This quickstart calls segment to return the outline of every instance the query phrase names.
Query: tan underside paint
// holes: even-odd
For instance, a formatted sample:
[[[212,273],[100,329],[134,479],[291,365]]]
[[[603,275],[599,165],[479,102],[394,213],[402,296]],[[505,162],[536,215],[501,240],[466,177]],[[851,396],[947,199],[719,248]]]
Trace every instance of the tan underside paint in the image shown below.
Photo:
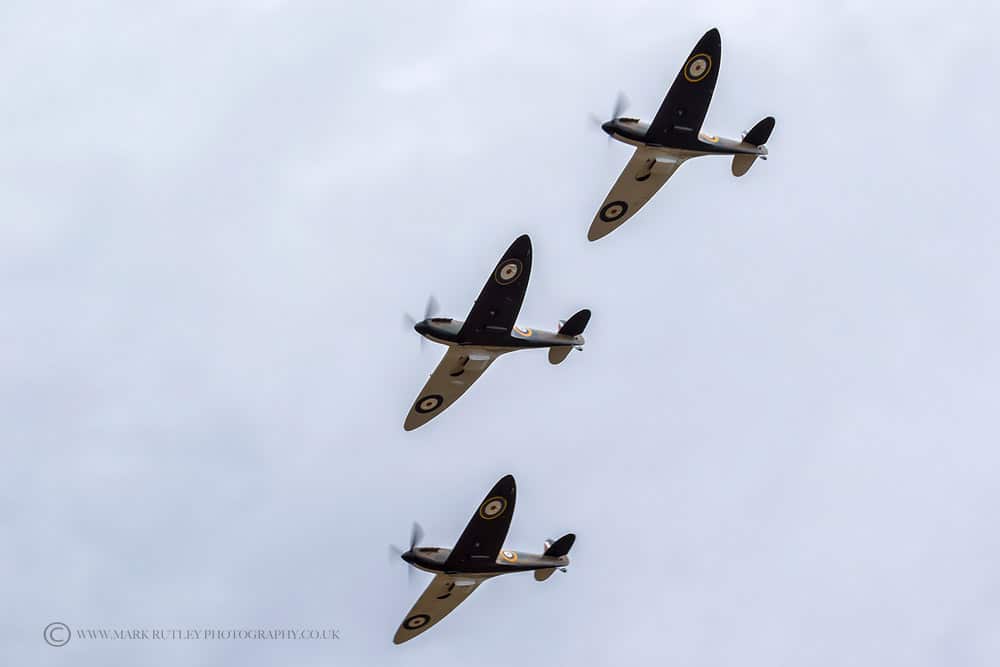
[[[548,359],[551,364],[556,365],[560,363],[566,359],[572,349],[570,346],[564,346],[560,347],[555,347],[549,348]]]
[[[404,423],[404,429],[408,431],[418,428],[440,414],[453,404],[484,372],[497,357],[511,349],[501,350],[493,348],[475,348],[463,346],[451,346],[422,389],[407,416]],[[417,409],[421,399],[430,395],[439,395],[443,399],[439,407],[431,412],[421,413]]]
[[[393,644],[400,644],[422,633],[446,616],[470,595],[486,577],[473,577],[462,575],[454,577],[444,574],[437,574],[404,618],[393,639]],[[417,628],[411,629],[406,627],[407,621],[425,614],[429,619]]]
[[[671,151],[641,147],[636,150],[595,215],[588,233],[588,239],[592,241],[599,239],[618,228],[638,211],[664,184],[688,156],[683,155],[681,151]],[[609,221],[601,219],[601,213],[609,204],[620,201],[627,203],[627,209],[621,217]]]
[[[747,173],[757,156],[755,155],[747,155],[735,155],[732,164],[732,174],[737,177],[739,177]]]

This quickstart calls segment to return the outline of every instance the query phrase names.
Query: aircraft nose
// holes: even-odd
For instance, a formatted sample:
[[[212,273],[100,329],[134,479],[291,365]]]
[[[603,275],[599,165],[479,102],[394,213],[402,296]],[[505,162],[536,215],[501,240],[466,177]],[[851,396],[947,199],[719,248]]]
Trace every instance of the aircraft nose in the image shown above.
[[[415,560],[415,555],[413,550],[408,550],[401,555],[401,557],[406,563],[413,564]]]
[[[430,327],[429,323],[426,319],[418,322],[414,325],[414,330],[422,335],[426,335],[430,331]]]
[[[614,120],[609,120],[601,125],[602,130],[609,135],[613,135],[616,128]]]

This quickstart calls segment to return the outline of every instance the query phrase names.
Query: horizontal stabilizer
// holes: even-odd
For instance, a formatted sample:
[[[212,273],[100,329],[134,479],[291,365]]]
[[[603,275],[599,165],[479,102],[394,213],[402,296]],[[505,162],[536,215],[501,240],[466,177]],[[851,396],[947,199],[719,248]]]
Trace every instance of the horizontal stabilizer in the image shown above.
[[[546,568],[533,571],[535,580],[540,582],[544,581],[550,577],[554,572],[556,568]]]
[[[557,558],[568,554],[574,544],[576,536],[572,532],[558,539],[548,547],[544,553],[544,556]]]
[[[562,345],[564,346],[553,347],[549,348],[548,359],[551,364],[556,365],[560,363],[566,359],[573,347],[568,345]]]
[[[568,320],[562,324],[558,332],[563,335],[574,336],[582,334],[589,322],[591,315],[590,309],[583,309],[576,313]]]
[[[769,116],[760,121],[750,130],[746,134],[743,138],[744,142],[757,146],[761,146],[765,144],[769,138],[775,126],[775,119]]]
[[[559,334],[574,337],[582,334],[590,320],[591,314],[590,309],[582,309],[576,313],[565,322],[561,322],[558,332]],[[572,349],[572,345],[560,345],[558,346],[549,348],[548,358],[550,363],[554,365],[558,364],[565,360]]]
[[[732,164],[732,174],[737,177],[744,175],[750,168],[757,157],[756,155],[748,154],[738,154],[734,156]]]

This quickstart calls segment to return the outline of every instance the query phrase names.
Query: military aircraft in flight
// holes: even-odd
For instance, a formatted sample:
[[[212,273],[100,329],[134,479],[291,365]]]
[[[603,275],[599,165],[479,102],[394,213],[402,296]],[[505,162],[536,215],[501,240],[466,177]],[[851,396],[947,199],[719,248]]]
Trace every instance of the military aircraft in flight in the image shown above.
[[[484,580],[504,574],[533,571],[536,581],[546,581],[557,568],[564,572],[569,563],[568,553],[575,542],[575,535],[570,533],[554,541],[546,540],[544,554],[531,554],[508,549],[503,546],[514,511],[516,489],[514,477],[508,474],[497,482],[481,503],[453,549],[416,546],[424,534],[418,523],[413,525],[409,550],[394,549],[398,555],[413,567],[435,574],[434,578],[401,623],[393,639],[394,644],[400,644],[422,633],[446,616],[471,594]]]
[[[624,97],[620,95],[613,110],[612,119],[601,124],[601,128],[611,137],[637,148],[599,209],[588,231],[588,239],[593,241],[603,237],[619,227],[640,209],[673,174],[686,159],[706,155],[733,155],[732,172],[734,176],[742,176],[748,171],[756,158],[766,159],[768,152],[765,145],[776,123],[770,116],[755,124],[739,141],[705,133],[702,126],[714,92],[721,59],[721,38],[718,30],[713,28],[704,35],[694,48],[675,79],[656,115],[648,123],[632,117],[620,117],[625,105]]]
[[[524,349],[548,348],[549,363],[560,364],[573,349],[582,350],[585,341],[582,334],[592,314],[585,308],[560,324],[558,333],[516,326],[515,322],[524,298],[530,273],[532,248],[529,236],[523,235],[514,241],[495,267],[465,321],[425,314],[425,319],[414,324],[414,329],[427,339],[448,346],[448,350],[414,402],[404,422],[404,429],[408,431],[418,428],[442,412],[459,398],[483,373],[493,361],[503,354]]]

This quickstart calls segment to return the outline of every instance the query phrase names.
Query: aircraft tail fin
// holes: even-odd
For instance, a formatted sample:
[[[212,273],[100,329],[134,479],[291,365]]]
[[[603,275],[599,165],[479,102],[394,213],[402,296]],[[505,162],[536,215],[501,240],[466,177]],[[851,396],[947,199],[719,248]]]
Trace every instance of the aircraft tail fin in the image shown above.
[[[591,314],[590,309],[583,309],[576,313],[566,321],[560,323],[558,333],[569,336],[578,336],[582,334],[590,320]],[[568,355],[573,348],[569,345],[561,346],[549,348],[548,361],[554,365],[561,363]]]
[[[575,541],[575,535],[570,533],[553,542],[546,540],[544,556],[557,558],[567,555]],[[534,577],[536,581],[545,581],[554,573],[557,567],[540,569],[534,572]]]

